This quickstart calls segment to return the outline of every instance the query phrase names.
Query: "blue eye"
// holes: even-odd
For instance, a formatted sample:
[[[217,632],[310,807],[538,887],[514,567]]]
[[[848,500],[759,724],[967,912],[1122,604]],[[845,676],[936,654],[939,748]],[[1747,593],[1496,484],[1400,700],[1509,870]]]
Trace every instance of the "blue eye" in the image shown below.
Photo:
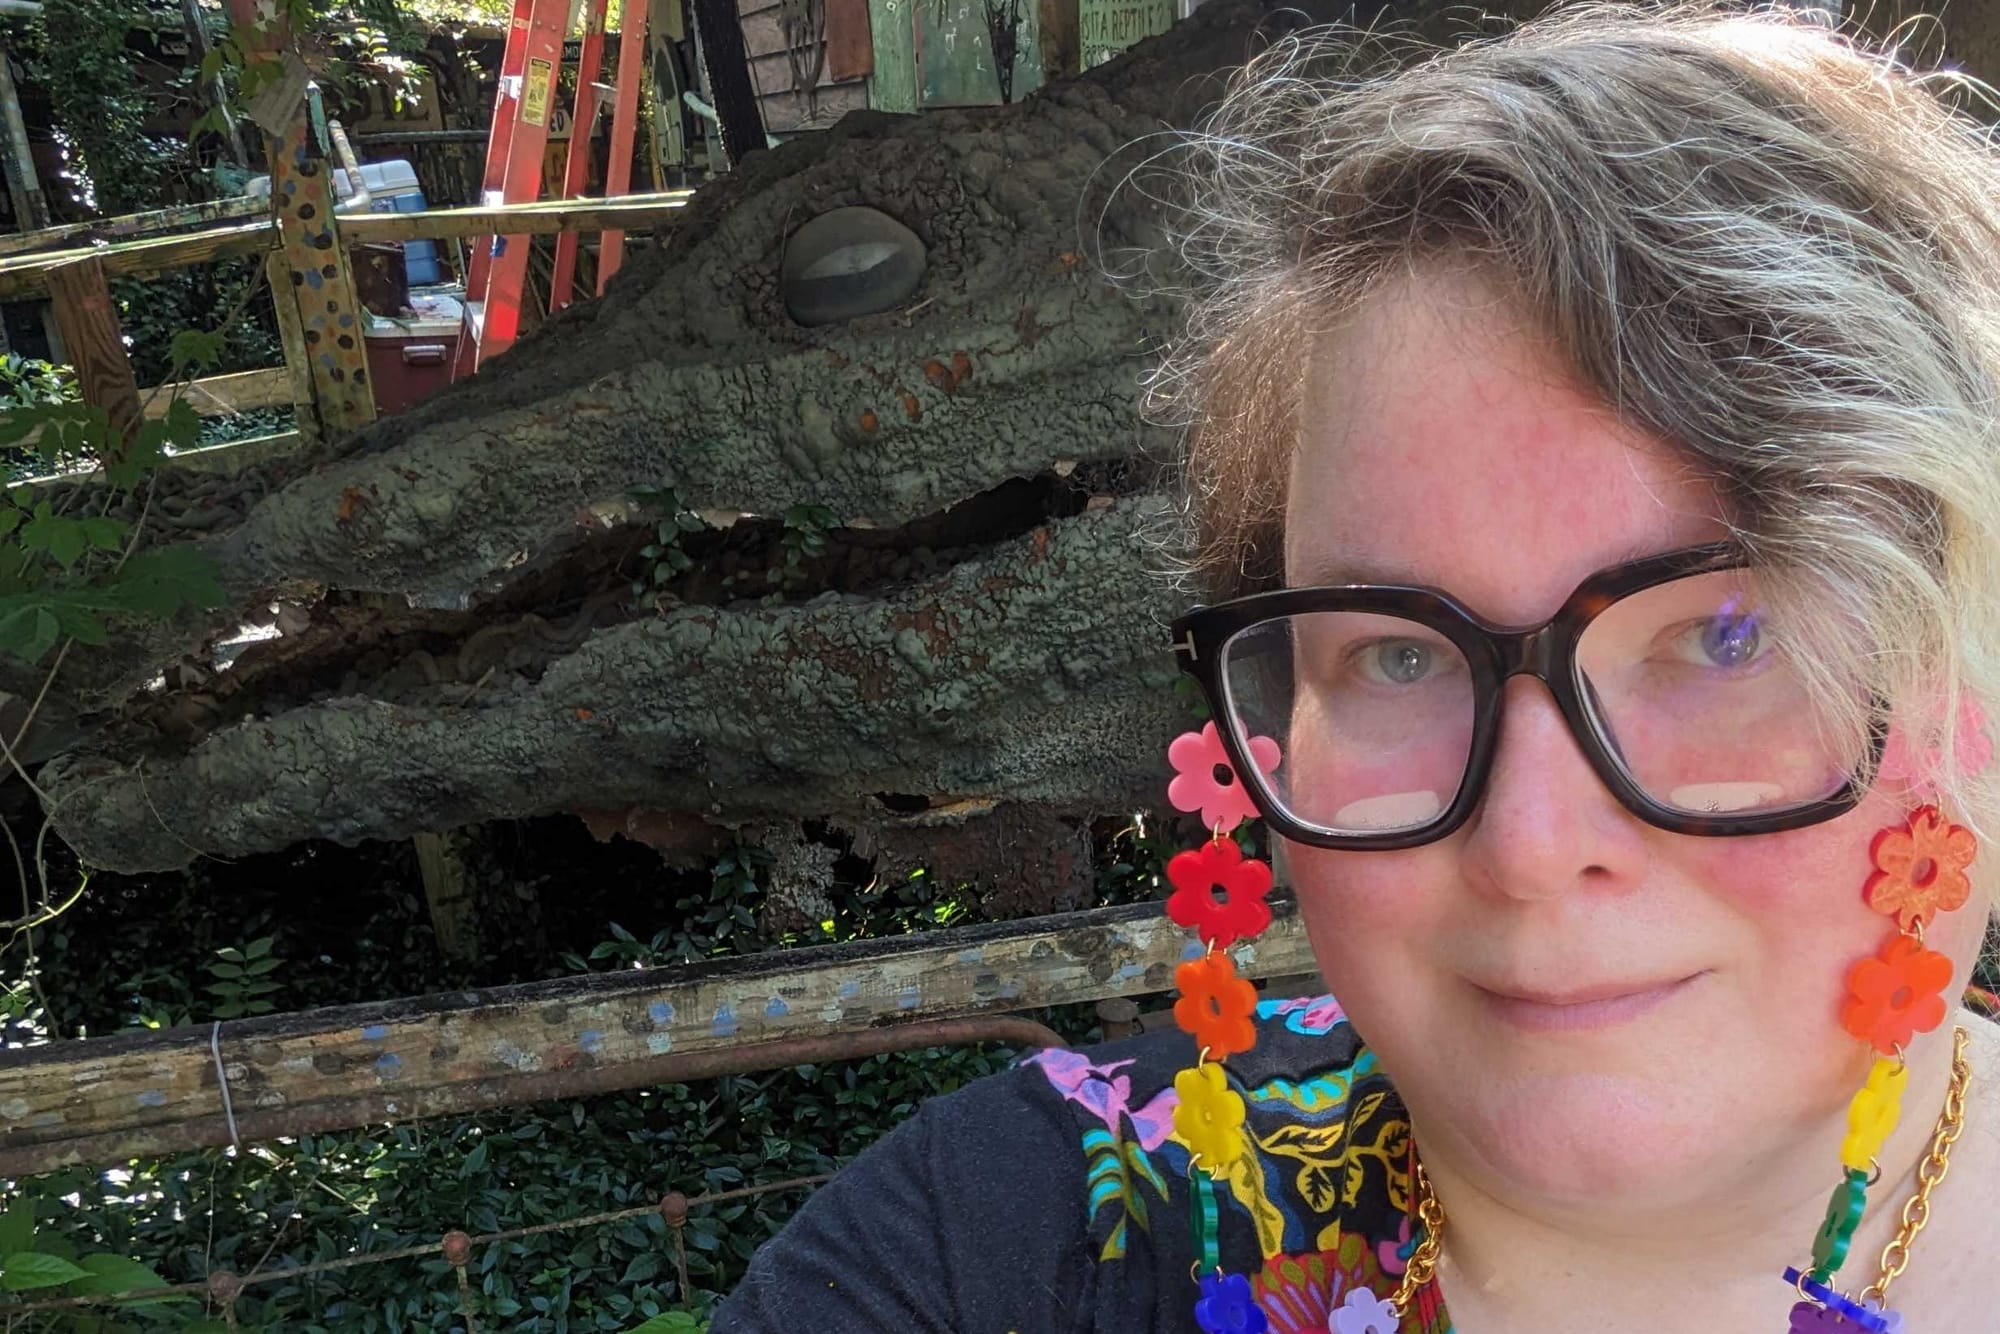
[[[1762,643],[1758,615],[1754,612],[1739,614],[1726,608],[1722,612],[1706,621],[1701,628],[1701,649],[1708,661],[1716,666],[1733,668],[1745,665],[1757,657]]]
[[[1427,646],[1407,640],[1390,640],[1377,646],[1374,655],[1374,667],[1382,679],[1395,684],[1404,685],[1414,684],[1429,674],[1433,660],[1432,652]]]

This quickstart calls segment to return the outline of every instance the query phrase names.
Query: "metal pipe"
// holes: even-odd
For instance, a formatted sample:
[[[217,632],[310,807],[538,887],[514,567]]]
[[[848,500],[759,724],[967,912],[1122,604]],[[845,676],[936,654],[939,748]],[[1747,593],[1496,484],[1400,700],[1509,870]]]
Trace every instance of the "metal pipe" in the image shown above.
[[[364,180],[360,164],[341,124],[337,119],[328,119],[328,130],[336,156],[345,170],[351,191],[338,205],[339,209],[366,212],[372,200],[372,195]]]
[[[336,1130],[385,1121],[400,1122],[518,1104],[608,1093],[665,1083],[677,1083],[925,1048],[991,1042],[1038,1047],[1065,1047],[1062,1037],[1039,1022],[1006,1015],[926,1021],[823,1034],[686,1053],[671,1053],[599,1067],[584,1065],[491,1077],[431,1089],[383,1090],[296,1106],[259,1109],[238,1103],[235,1115],[237,1136],[243,1143]],[[111,1162],[231,1143],[230,1128],[221,1116],[207,1115],[194,1119],[0,1149],[0,1177],[25,1176],[78,1164]]]

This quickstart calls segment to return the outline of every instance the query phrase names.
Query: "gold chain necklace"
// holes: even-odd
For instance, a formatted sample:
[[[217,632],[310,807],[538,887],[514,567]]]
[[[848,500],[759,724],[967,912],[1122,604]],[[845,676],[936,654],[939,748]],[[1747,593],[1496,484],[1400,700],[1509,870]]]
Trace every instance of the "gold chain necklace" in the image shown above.
[[[1883,1249],[1878,1277],[1863,1294],[1864,1300],[1872,1298],[1876,1305],[1883,1305],[1889,1286],[1908,1266],[1910,1246],[1928,1222],[1930,1193],[1946,1176],[1951,1149],[1962,1132],[1964,1123],[1964,1100],[1969,1085],[1970,1069],[1967,1053],[1969,1033],[1960,1026],[1954,1032],[1952,1075],[1944,1107],[1934,1128],[1929,1150],[1917,1168],[1917,1188],[1904,1205],[1897,1235]]]
[[[1879,1276],[1862,1294],[1863,1299],[1882,1307],[1889,1285],[1907,1269],[1910,1248],[1929,1220],[1931,1191],[1946,1178],[1951,1150],[1964,1129],[1964,1099],[1969,1086],[1968,1031],[1960,1026],[1955,1031],[1950,1083],[1945,1103],[1934,1128],[1929,1149],[1917,1168],[1917,1187],[1904,1206],[1898,1231],[1882,1252]],[[1433,1278],[1440,1255],[1445,1217],[1420,1161],[1413,1168],[1412,1191],[1421,1235],[1390,1303],[1399,1321],[1404,1318],[1417,1293]]]

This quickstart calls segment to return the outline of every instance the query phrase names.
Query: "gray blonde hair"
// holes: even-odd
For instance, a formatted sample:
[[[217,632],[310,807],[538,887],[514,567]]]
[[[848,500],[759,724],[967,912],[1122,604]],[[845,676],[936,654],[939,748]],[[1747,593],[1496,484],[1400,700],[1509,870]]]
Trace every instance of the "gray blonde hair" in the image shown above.
[[[1176,257],[1194,283],[1184,329],[1149,386],[1148,414],[1181,427],[1183,499],[1173,543],[1200,596],[1229,596],[1281,583],[1285,495],[1305,365],[1295,350],[1414,264],[1468,260],[1507,283],[1581,378],[1628,422],[1664,438],[1722,490],[1736,536],[1763,568],[1832,727],[1851,743],[1867,734],[1871,695],[1890,704],[1951,810],[1978,826],[1995,811],[1993,777],[1961,774],[1951,699],[2000,700],[2000,461],[1995,454],[2000,355],[2000,160],[1983,130],[1895,56],[1791,11],[1731,12],[1712,4],[1643,9],[1591,2],[1411,63],[1396,35],[1326,30],[1285,38],[1242,69],[1207,122],[1175,147]]]

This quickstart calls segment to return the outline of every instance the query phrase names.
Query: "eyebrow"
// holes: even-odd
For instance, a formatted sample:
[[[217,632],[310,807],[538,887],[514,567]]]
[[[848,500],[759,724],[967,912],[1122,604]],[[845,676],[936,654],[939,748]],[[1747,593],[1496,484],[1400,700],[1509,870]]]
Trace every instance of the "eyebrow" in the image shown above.
[[[1368,563],[1356,562],[1334,555],[1322,560],[1314,560],[1305,569],[1306,578],[1301,580],[1287,578],[1283,586],[1292,588],[1361,585],[1416,586],[1449,589],[1449,583],[1427,575],[1414,566],[1390,556]],[[1651,557],[1688,549],[1691,544],[1660,545],[1650,541],[1639,541],[1627,545],[1593,568],[1592,574]]]

